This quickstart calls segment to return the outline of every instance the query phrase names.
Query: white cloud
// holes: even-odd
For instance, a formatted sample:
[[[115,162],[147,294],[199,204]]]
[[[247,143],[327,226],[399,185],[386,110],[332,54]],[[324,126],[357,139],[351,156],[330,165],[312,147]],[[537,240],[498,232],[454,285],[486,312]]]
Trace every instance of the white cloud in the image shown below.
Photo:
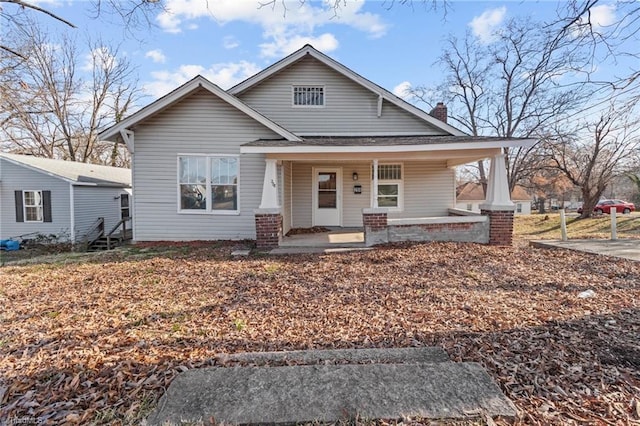
[[[410,92],[410,91],[412,87],[411,83],[407,81],[404,81],[395,86],[392,91],[393,94],[405,100],[406,100],[411,97]]]
[[[227,89],[249,77],[257,73],[260,69],[256,64],[244,61],[236,63],[224,63],[214,64],[207,68],[201,65],[193,64],[185,64],[172,71],[165,70],[152,72],[151,75],[154,80],[144,84],[144,91],[155,99],[165,95],[187,81],[199,74],[203,76],[224,89]]]
[[[220,25],[235,21],[241,21],[262,26],[264,39],[263,56],[277,55],[282,52],[291,50],[290,46],[299,44],[300,39],[306,38],[310,41],[320,43],[326,51],[333,50],[337,45],[337,40],[328,33],[318,36],[313,35],[318,28],[329,25],[343,25],[355,28],[368,34],[373,38],[382,37],[386,32],[387,26],[378,15],[362,11],[365,1],[350,1],[338,4],[339,10],[337,15],[332,7],[324,2],[301,2],[297,0],[277,1],[275,8],[259,6],[257,2],[245,0],[219,0],[215,2],[205,2],[201,0],[166,0],[165,10],[157,16],[158,25],[167,32],[180,33],[189,21],[205,17],[215,21]]]
[[[233,36],[225,36],[223,39],[223,47],[226,49],[233,49],[239,46],[240,42]]]
[[[326,33],[317,37],[293,35],[276,34],[272,35],[274,42],[266,43],[260,45],[262,57],[280,57],[285,56],[301,48],[306,44],[310,44],[320,51],[327,53],[336,50],[339,44],[338,41],[333,34]]]
[[[601,5],[591,8],[590,13],[591,14],[590,21],[595,27],[604,27],[612,25],[616,19],[616,6],[612,4],[610,5]]]
[[[145,53],[145,58],[150,58],[153,62],[158,63],[165,63],[166,61],[166,57],[162,51],[161,49],[155,49],[149,51]]]
[[[474,17],[468,25],[470,26],[474,35],[479,38],[482,43],[488,44],[495,40],[495,32],[499,27],[503,21],[506,14],[506,7],[502,6],[503,7],[487,10],[479,16]]]
[[[84,63],[81,67],[81,71],[89,72],[93,70],[94,66],[100,68],[114,68],[118,61],[116,57],[114,56],[109,48],[105,46],[103,46],[95,49],[86,54]]]

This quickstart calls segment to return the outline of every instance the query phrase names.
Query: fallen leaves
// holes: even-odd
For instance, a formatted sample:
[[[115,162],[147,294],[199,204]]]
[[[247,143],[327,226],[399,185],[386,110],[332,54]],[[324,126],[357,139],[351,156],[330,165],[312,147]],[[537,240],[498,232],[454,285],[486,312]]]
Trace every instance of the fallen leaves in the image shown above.
[[[133,247],[125,252],[104,254],[98,263],[41,264],[2,268],[0,278],[0,372],[0,418],[36,417],[42,424],[138,424],[177,374],[192,368],[217,365],[220,353],[300,349],[442,345],[454,360],[481,362],[520,410],[517,424],[640,424],[640,263],[560,250],[545,250],[526,247],[500,248],[468,244],[439,243],[389,247],[368,252],[231,259],[232,245],[176,244]],[[593,297],[579,298],[579,293],[593,291]]]

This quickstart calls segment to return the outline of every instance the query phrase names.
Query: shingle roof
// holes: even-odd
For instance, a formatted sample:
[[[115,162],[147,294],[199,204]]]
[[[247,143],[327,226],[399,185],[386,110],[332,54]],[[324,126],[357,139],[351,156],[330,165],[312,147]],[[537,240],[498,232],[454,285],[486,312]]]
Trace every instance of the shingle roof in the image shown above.
[[[131,170],[129,169],[98,165],[76,162],[44,158],[27,155],[0,153],[0,159],[5,159],[15,164],[20,164],[61,178],[74,183],[101,186],[131,187]]]
[[[476,142],[497,142],[501,141],[528,140],[524,138],[479,137],[471,136],[421,136],[377,136],[355,137],[304,137],[303,142],[298,142],[288,141],[284,139],[261,139],[244,144],[243,146],[266,147],[316,146],[369,146],[418,145],[441,144],[450,144]]]

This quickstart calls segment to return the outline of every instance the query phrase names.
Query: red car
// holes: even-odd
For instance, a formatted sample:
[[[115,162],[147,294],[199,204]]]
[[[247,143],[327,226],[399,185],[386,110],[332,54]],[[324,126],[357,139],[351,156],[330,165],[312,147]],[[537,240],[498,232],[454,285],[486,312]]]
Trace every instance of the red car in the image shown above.
[[[620,200],[614,199],[607,199],[605,200],[600,200],[594,208],[594,213],[599,214],[605,213],[606,214],[610,214],[611,208],[616,207],[616,212],[626,214],[630,213],[635,210],[635,204],[631,203]],[[578,209],[578,213],[582,213],[582,209]]]

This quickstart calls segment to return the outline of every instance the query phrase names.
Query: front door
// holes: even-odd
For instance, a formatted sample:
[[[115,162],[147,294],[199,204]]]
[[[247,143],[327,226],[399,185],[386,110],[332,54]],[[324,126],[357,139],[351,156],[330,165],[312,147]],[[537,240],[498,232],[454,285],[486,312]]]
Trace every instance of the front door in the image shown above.
[[[342,194],[341,192],[342,178],[341,168],[314,168],[313,226],[341,226],[341,204]]]

